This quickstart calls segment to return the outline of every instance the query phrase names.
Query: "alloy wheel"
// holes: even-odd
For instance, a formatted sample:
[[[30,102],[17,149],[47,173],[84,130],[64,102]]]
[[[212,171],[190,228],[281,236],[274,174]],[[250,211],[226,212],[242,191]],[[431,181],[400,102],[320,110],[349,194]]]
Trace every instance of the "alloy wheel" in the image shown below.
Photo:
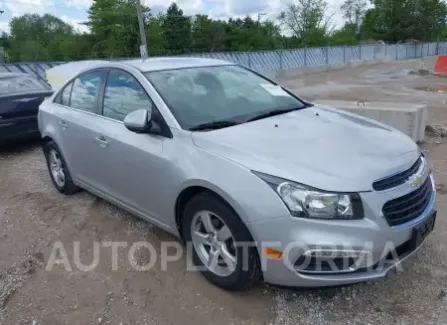
[[[52,149],[49,154],[49,161],[50,169],[53,179],[58,186],[62,188],[65,184],[65,176],[63,162],[59,154],[56,150]]]
[[[214,213],[209,211],[199,211],[193,218],[191,226],[191,235],[193,244],[197,254],[201,261],[207,268],[211,272],[219,276],[226,277],[231,275],[237,267],[237,254],[235,241],[230,229],[222,219]]]

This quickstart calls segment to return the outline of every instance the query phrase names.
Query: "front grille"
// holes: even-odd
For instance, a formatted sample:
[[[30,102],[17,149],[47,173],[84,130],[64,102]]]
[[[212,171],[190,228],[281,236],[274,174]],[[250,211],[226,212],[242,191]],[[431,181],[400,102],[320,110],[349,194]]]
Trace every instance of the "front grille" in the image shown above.
[[[412,220],[421,215],[428,205],[430,201],[433,190],[433,188],[430,176],[428,176],[425,182],[421,186],[420,188],[406,195],[388,202],[384,205],[382,210],[384,215],[390,226],[395,226],[403,224]]]
[[[377,191],[382,191],[397,187],[403,184],[408,180],[410,176],[414,175],[418,170],[420,167],[422,163],[422,158],[420,157],[413,165],[412,167],[405,171],[394,175],[384,179],[377,181],[373,183],[373,189]]]

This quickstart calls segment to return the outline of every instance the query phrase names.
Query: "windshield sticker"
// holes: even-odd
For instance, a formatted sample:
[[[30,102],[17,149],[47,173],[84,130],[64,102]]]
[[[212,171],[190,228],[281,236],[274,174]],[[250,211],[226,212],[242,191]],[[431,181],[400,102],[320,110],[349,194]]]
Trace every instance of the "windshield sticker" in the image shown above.
[[[289,97],[291,96],[280,87],[282,86],[279,86],[271,84],[261,84],[259,85],[263,88],[273,96],[280,96]]]

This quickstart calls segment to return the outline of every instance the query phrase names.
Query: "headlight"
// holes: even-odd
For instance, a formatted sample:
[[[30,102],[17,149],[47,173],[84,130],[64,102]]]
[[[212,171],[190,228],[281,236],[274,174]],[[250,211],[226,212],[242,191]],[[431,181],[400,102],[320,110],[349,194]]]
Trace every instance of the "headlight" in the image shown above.
[[[332,220],[363,219],[363,208],[360,197],[357,193],[334,193],[321,191],[310,187],[257,172],[252,172],[265,181],[268,185],[272,187],[284,202],[293,216],[297,217]]]

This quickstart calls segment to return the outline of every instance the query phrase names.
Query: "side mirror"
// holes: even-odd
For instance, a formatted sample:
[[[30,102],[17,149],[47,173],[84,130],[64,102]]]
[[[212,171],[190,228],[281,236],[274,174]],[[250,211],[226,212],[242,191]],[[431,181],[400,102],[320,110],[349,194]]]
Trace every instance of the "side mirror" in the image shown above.
[[[129,130],[136,133],[148,133],[151,127],[151,112],[150,107],[148,110],[144,109],[137,110],[130,113],[125,117],[124,122],[125,127]]]

